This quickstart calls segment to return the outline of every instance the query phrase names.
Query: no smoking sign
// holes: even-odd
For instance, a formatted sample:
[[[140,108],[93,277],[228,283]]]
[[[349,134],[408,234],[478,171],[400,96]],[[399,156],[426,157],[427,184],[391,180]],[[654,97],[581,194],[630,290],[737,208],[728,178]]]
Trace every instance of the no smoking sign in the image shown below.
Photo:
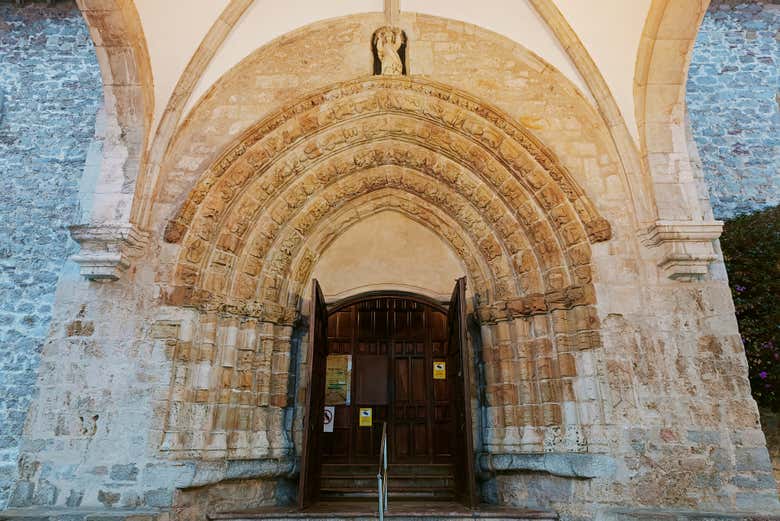
[[[323,418],[324,418],[323,427],[324,432],[332,433],[334,428],[335,414],[335,406],[325,406]]]

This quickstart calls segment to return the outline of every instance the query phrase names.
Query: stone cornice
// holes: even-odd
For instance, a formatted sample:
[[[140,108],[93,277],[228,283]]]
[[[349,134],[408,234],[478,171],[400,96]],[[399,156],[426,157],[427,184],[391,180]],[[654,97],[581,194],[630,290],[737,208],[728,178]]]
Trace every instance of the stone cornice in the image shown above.
[[[656,251],[659,257],[658,266],[669,279],[681,281],[689,281],[698,279],[707,274],[710,264],[718,258],[712,242],[720,237],[724,224],[720,221],[699,222],[687,221],[658,221],[641,236],[643,245]]]
[[[142,254],[149,242],[149,233],[139,229],[130,224],[80,224],[69,227],[70,235],[81,247],[80,251],[70,259],[79,264],[81,275],[89,280],[106,281],[113,281],[119,279],[121,275],[130,265],[131,259]]]

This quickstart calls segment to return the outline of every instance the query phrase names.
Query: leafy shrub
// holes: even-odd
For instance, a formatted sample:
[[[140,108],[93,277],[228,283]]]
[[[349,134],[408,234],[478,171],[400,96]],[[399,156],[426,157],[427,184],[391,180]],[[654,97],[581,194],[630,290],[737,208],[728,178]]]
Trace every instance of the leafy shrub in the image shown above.
[[[780,205],[763,211],[738,217],[725,223],[721,244],[728,273],[738,321],[749,365],[749,374],[754,397],[760,406],[780,412],[780,211]]]

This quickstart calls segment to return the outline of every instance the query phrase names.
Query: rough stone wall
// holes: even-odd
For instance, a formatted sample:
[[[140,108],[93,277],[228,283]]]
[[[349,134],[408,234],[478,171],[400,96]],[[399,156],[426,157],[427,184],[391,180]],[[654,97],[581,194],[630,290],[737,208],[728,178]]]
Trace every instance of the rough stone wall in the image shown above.
[[[699,32],[692,57],[687,86],[687,100],[694,139],[698,149],[716,218],[727,219],[743,213],[750,213],[780,203],[780,28],[780,4],[776,1],[758,1],[712,0]],[[762,409],[761,419],[776,477],[780,476],[780,428],[777,415]]]
[[[778,204],[780,200],[780,115],[778,107],[780,80],[780,5],[772,1],[737,2],[730,0],[713,0],[701,26],[694,49],[687,83],[687,100],[694,137],[699,150],[716,218],[728,218]]]
[[[412,71],[457,87],[500,107],[549,145],[614,228],[613,240],[593,245],[594,281],[598,295],[598,318],[603,324],[603,345],[575,363],[576,374],[592,376],[576,392],[592,398],[587,417],[606,416],[607,426],[587,441],[594,454],[558,454],[569,469],[517,465],[496,476],[490,496],[513,505],[560,508],[565,519],[589,519],[595,511],[629,504],[653,508],[774,511],[777,507],[771,468],[747,385],[745,361],[722,268],[719,264],[705,280],[684,284],[667,279],[637,240],[622,172],[603,121],[562,77],[522,49],[483,30],[449,21],[412,16],[401,19],[415,44]],[[155,234],[147,255],[115,283],[88,283],[70,268],[61,277],[54,317],[40,373],[40,394],[30,410],[24,441],[21,477],[14,490],[14,506],[163,508],[174,504],[183,519],[202,518],[203,505],[247,496],[253,506],[289,500],[289,485],[265,483],[294,473],[289,462],[207,460],[198,453],[171,460],[160,452],[166,429],[184,417],[171,399],[198,361],[206,370],[217,360],[213,346],[224,346],[231,356],[218,359],[227,368],[238,347],[263,346],[255,341],[244,345],[232,323],[218,332],[215,320],[201,323],[210,340],[190,351],[197,334],[195,310],[160,303],[161,288],[171,279],[180,247],[163,241],[160,232],[185,194],[223,150],[251,124],[319,87],[367,74],[370,61],[369,37],[382,19],[362,15],[310,26],[255,54],[221,82],[188,119],[163,166],[163,186],[153,209]],[[505,375],[514,374],[513,352],[529,334],[518,324],[499,339],[504,350],[485,367],[494,370],[505,361]],[[292,342],[279,334],[279,363],[270,365],[275,381],[286,384],[286,351]],[[582,476],[576,462],[600,455],[612,463]],[[325,41],[332,42],[325,63],[299,59]],[[193,417],[204,425],[213,417],[223,436],[232,421],[207,415]],[[252,432],[290,432],[290,425],[272,423]],[[244,496],[235,496],[222,481],[239,478]],[[238,388],[232,378],[215,380],[230,396]],[[510,426],[518,411],[509,411],[509,418],[496,417],[496,427]],[[221,437],[214,436],[215,446],[196,444],[200,452],[222,448]],[[285,403],[289,389],[283,384],[271,393]],[[545,336],[549,330],[541,318],[533,328]],[[523,448],[515,442],[502,449],[520,454]],[[211,390],[210,372],[200,372]]]
[[[65,258],[76,250],[65,227],[78,219],[78,188],[95,124],[95,115],[102,97],[99,67],[86,26],[74,3],[66,2],[52,6],[33,4],[20,8],[8,3],[0,3],[0,171],[5,179],[0,194],[0,508],[4,506],[17,466],[18,442],[35,386],[39,357],[49,326],[56,283]]]
[[[773,471],[776,481],[780,484],[780,413],[765,409],[760,410],[762,425],[766,437],[767,447],[772,463]]]

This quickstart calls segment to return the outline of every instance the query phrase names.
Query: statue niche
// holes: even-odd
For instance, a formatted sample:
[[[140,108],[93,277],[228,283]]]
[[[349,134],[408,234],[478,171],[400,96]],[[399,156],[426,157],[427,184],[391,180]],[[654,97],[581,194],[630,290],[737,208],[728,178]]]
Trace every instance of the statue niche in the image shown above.
[[[374,54],[374,75],[403,75],[407,74],[406,61],[406,34],[399,28],[385,26],[376,30],[372,38],[372,46]]]

